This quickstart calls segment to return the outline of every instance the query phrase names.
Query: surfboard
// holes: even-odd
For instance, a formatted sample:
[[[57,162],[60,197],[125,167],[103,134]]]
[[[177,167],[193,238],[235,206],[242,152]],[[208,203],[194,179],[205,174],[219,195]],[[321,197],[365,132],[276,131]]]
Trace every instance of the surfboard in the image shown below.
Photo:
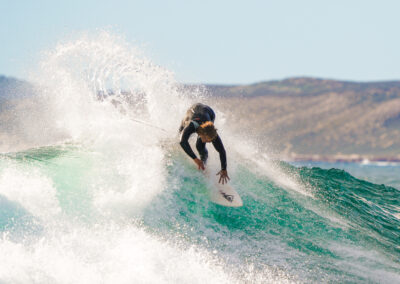
[[[244,205],[240,196],[237,192],[229,183],[223,184],[218,182],[219,180],[219,174],[218,176],[212,173],[207,169],[203,171],[205,175],[209,181],[209,185],[208,187],[210,200],[214,203],[224,206],[231,207],[240,207]]]

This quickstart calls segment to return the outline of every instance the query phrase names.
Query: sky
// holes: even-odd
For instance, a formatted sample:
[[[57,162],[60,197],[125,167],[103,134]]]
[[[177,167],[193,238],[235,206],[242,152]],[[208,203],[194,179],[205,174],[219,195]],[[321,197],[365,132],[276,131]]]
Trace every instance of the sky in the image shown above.
[[[242,84],[304,76],[353,81],[365,81],[400,80],[400,15],[400,1],[338,0],[306,0],[254,1],[217,0],[145,1],[92,0],[44,1],[0,0],[0,74],[25,79],[28,70],[34,66],[40,53],[55,47],[58,41],[83,32],[94,33],[100,29],[106,29],[117,35],[123,36],[130,44],[140,46],[149,59],[175,73],[177,80],[184,83],[229,84]]]

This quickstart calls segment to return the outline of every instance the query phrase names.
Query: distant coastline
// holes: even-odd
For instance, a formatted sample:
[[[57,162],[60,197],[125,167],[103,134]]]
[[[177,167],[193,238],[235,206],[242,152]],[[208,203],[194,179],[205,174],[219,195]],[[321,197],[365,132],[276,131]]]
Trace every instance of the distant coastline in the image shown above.
[[[231,129],[240,133],[247,133],[266,144],[275,153],[279,153],[280,160],[295,161],[367,163],[400,163],[400,81],[374,82],[355,82],[330,80],[315,78],[301,77],[274,81],[261,82],[248,85],[185,85],[185,88],[200,88],[208,94],[205,98],[208,103],[222,112]],[[33,86],[28,82],[0,75],[0,118],[7,122],[14,113],[4,108],[10,105],[2,102],[26,98],[35,93]],[[109,95],[113,95],[112,89]]]
[[[227,121],[232,121],[231,125],[234,130],[240,133],[244,131],[257,137],[282,157],[287,157],[288,160],[315,161],[350,162],[366,163],[371,162],[381,162],[396,163],[400,162],[400,81],[380,82],[351,82],[302,77],[237,86],[207,86],[217,107],[223,110]]]
[[[357,163],[368,164],[391,163],[396,163],[400,164],[400,155],[391,157],[387,157],[367,155],[360,155],[356,154],[348,155],[341,154],[333,155],[320,155],[318,154],[308,155],[291,153],[291,154],[284,157],[283,158],[284,161],[293,162],[318,162],[341,163]]]

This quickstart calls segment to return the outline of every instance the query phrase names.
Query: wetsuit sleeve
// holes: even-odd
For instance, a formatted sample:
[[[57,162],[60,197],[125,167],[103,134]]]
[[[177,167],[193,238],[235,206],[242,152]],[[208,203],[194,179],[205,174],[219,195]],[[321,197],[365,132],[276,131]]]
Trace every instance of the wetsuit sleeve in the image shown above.
[[[190,136],[195,132],[195,128],[192,122],[187,126],[187,127],[183,129],[183,131],[181,135],[180,144],[181,146],[188,156],[189,156],[193,159],[197,158],[190,146],[189,142],[188,141]]]
[[[214,147],[219,153],[220,157],[221,167],[222,170],[226,170],[227,164],[226,153],[221,139],[218,134],[217,138],[212,141],[212,143]]]

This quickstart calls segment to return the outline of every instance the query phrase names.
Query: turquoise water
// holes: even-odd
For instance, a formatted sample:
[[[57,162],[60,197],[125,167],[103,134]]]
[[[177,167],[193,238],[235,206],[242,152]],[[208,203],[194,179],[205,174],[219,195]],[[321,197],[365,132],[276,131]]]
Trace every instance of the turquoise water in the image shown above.
[[[224,110],[213,106],[212,101],[202,89],[186,88],[175,81],[171,72],[153,63],[119,36],[101,31],[97,34],[86,34],[64,41],[44,53],[30,80],[37,88],[35,97],[24,97],[4,108],[0,114],[0,283],[322,283],[400,283],[400,197],[398,176],[387,176],[382,168],[368,168],[367,172],[354,167],[315,165],[308,167],[272,161],[262,145],[244,133],[233,131]],[[242,197],[245,206],[239,208],[224,207],[211,203],[208,197],[210,183],[179,147],[177,129],[188,107],[197,101],[212,105],[216,113],[215,122],[227,152],[230,183]],[[217,174],[219,168],[218,154],[210,146],[208,167]]]
[[[324,162],[294,162],[290,163],[296,166],[317,167],[328,169],[335,168],[344,170],[356,177],[364,180],[379,184],[383,184],[394,187],[398,189],[400,188],[400,164],[398,163],[377,162],[365,163],[346,163],[342,162],[338,163]]]
[[[207,195],[207,183],[202,175],[176,150],[167,153],[164,163],[166,177],[164,187],[142,210],[140,215],[128,213],[132,221],[122,220],[111,212],[103,216],[96,204],[94,190],[105,185],[105,181],[95,184],[100,162],[103,158],[101,153],[78,146],[45,147],[22,152],[2,155],[0,159],[0,193],[2,205],[0,213],[0,228],[3,235],[3,250],[10,245],[7,241],[24,246],[27,251],[38,250],[37,245],[61,230],[47,214],[57,214],[62,225],[80,230],[97,230],[97,226],[120,226],[133,227],[162,242],[170,243],[184,251],[194,247],[203,251],[221,267],[223,272],[239,282],[287,281],[302,282],[368,282],[393,283],[400,280],[400,191],[392,187],[375,184],[355,178],[344,170],[301,167],[295,167],[285,163],[276,165],[283,173],[294,178],[306,188],[312,196],[305,195],[278,185],[267,177],[244,166],[239,166],[231,173],[233,185],[243,198],[244,206],[240,208],[227,208],[211,203]],[[31,200],[15,197],[6,186],[14,186],[18,190],[31,184],[46,187],[48,180],[54,190],[52,202],[56,210],[52,213],[52,204],[42,192],[42,200]],[[106,181],[112,180],[124,187],[127,181],[118,172],[117,168],[109,168]],[[12,180],[16,177],[28,179],[27,183],[19,184]],[[100,268],[87,259],[85,265],[91,269]],[[38,207],[30,206],[30,202],[39,202]],[[119,195],[118,190],[113,190],[113,195]],[[71,264],[67,261],[62,264],[67,267]],[[51,273],[45,270],[36,273]],[[175,282],[172,277],[166,282]],[[20,280],[17,275],[12,280]],[[78,255],[85,253],[77,250]],[[107,244],[104,249],[110,249]],[[200,272],[195,269],[192,273]]]

